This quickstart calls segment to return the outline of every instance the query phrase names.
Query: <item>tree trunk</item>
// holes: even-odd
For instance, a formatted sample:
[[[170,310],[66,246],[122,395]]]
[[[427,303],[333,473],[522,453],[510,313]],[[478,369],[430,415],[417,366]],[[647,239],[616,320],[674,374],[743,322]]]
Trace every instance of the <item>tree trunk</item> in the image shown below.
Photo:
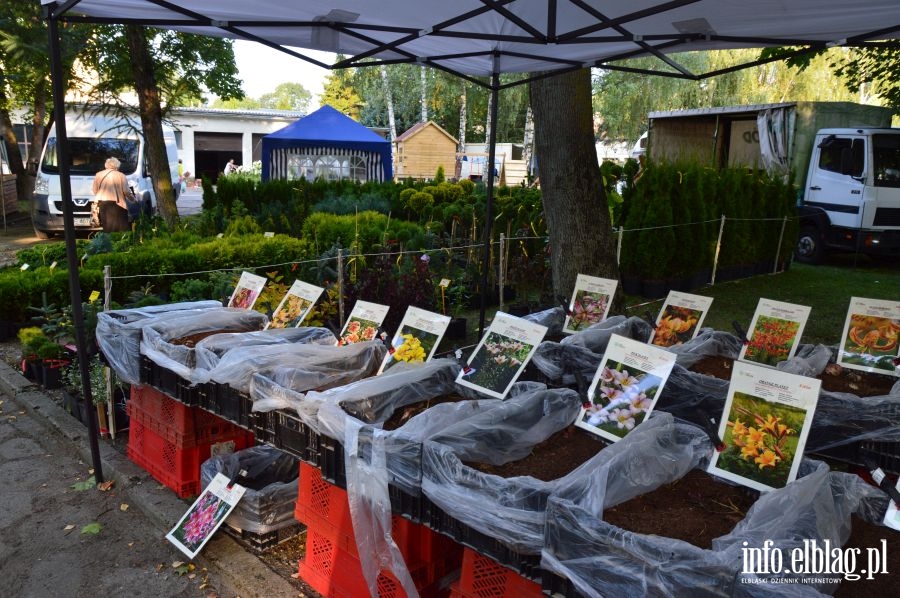
[[[487,112],[485,132],[485,136],[484,140],[485,144],[489,143],[492,126],[491,116],[492,114],[492,106],[493,94],[488,94]]]
[[[421,94],[420,92],[421,110],[421,122],[428,122],[427,100],[426,77],[426,67],[421,65],[420,70]]]
[[[380,69],[382,81],[385,97],[388,116],[390,135],[390,140],[393,141],[397,138],[395,118],[394,112],[393,99],[388,79],[388,75],[386,66],[382,65]]]
[[[534,174],[532,171],[532,159],[534,148],[534,113],[530,104],[526,111],[526,116],[524,128],[523,151],[523,160],[525,163],[527,180],[530,183]]]
[[[158,207],[161,215],[170,227],[174,227],[178,221],[178,215],[171,175],[162,128],[162,110],[160,102],[160,95],[155,78],[153,60],[149,50],[144,27],[127,24],[126,29],[132,67],[134,72],[135,89],[138,99],[141,122],[147,150],[150,173]]]
[[[530,82],[531,104],[534,112],[535,130],[535,153],[537,157],[544,210],[549,234],[554,295],[568,301],[579,273],[618,280],[614,238],[593,139],[590,69],[574,71]]]

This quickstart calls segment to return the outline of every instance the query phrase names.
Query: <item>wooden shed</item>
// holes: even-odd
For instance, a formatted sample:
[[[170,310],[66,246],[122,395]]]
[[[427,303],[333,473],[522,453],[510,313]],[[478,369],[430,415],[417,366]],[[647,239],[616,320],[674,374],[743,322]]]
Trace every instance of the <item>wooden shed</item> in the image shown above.
[[[400,179],[410,178],[423,180],[433,179],[437,171],[438,167],[442,166],[447,177],[452,177],[456,169],[456,156],[458,141],[445,130],[433,122],[429,121],[418,123],[396,138],[395,142],[394,155],[396,161],[394,171],[395,178]]]

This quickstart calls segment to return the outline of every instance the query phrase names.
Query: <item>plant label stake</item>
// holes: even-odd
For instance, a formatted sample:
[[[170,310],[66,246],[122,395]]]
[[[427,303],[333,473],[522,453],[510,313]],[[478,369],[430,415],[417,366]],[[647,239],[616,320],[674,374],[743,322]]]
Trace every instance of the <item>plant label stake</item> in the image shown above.
[[[741,326],[736,320],[732,320],[732,325],[736,332],[738,337],[741,341],[743,345],[749,345],[749,339],[747,338],[746,333]]]

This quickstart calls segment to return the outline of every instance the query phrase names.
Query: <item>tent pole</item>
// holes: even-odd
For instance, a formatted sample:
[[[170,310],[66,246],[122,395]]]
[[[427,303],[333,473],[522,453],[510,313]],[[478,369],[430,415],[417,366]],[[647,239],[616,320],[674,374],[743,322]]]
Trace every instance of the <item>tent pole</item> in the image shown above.
[[[79,265],[76,248],[70,174],[71,159],[66,129],[65,106],[65,89],[61,55],[58,21],[57,15],[51,10],[48,15],[48,29],[53,102],[57,139],[58,165],[63,214],[65,243],[69,276],[70,296],[78,362],[85,402],[90,406],[93,406],[81,296],[79,276]],[[104,481],[99,449],[96,409],[89,408],[87,427],[95,480],[98,484]]]
[[[495,69],[492,75],[491,88],[491,129],[489,133],[489,151],[487,169],[486,202],[483,247],[483,255],[481,289],[479,324],[479,338],[484,335],[485,325],[485,314],[487,305],[491,242],[492,225],[494,220],[493,209],[493,195],[495,175],[496,132],[497,128],[499,84],[499,72]]]

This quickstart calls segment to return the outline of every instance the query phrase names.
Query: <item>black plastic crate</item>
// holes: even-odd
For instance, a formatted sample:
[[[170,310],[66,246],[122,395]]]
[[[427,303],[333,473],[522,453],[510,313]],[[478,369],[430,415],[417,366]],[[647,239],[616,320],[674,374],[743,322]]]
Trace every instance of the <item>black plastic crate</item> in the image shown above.
[[[276,422],[275,411],[268,412],[257,412],[251,421],[253,428],[254,435],[258,443],[263,444],[267,444],[279,449],[276,439]]]
[[[199,406],[247,430],[254,431],[254,420],[257,415],[252,409],[252,401],[248,395],[240,392],[228,385],[212,382],[202,387],[200,402]]]
[[[227,533],[238,541],[243,546],[252,552],[258,554],[266,551],[277,546],[282,543],[293,538],[302,533],[306,528],[303,524],[296,522],[273,531],[265,533],[256,533],[245,530],[241,530],[233,527],[226,522],[222,527]]]
[[[320,448],[319,443],[319,435],[303,422],[300,419],[298,415],[287,410],[277,410],[272,412],[274,419],[275,446],[281,450],[313,465],[317,465]]]
[[[344,448],[342,443],[334,439],[327,436],[319,436],[318,441],[317,458],[314,464],[319,468],[323,479],[340,488],[346,489],[347,485],[345,466]]]
[[[198,406],[201,401],[200,397],[204,390],[200,385],[191,385],[190,381],[186,380],[174,372],[157,364],[145,356],[141,356],[141,382],[149,385],[164,393],[171,398],[188,406]]]
[[[423,505],[425,524],[433,530],[450,537],[458,543],[471,549],[513,570],[522,576],[538,583],[542,582],[542,570],[540,566],[541,554],[525,554],[519,553],[500,541],[476,530],[448,514],[430,501],[426,501]]]
[[[859,445],[858,456],[859,464],[867,467],[870,461],[885,471],[896,475],[900,475],[900,442],[861,441]]]
[[[563,577],[549,571],[541,570],[541,586],[543,594],[549,596],[565,598],[582,598],[583,594],[578,591],[569,579]]]

